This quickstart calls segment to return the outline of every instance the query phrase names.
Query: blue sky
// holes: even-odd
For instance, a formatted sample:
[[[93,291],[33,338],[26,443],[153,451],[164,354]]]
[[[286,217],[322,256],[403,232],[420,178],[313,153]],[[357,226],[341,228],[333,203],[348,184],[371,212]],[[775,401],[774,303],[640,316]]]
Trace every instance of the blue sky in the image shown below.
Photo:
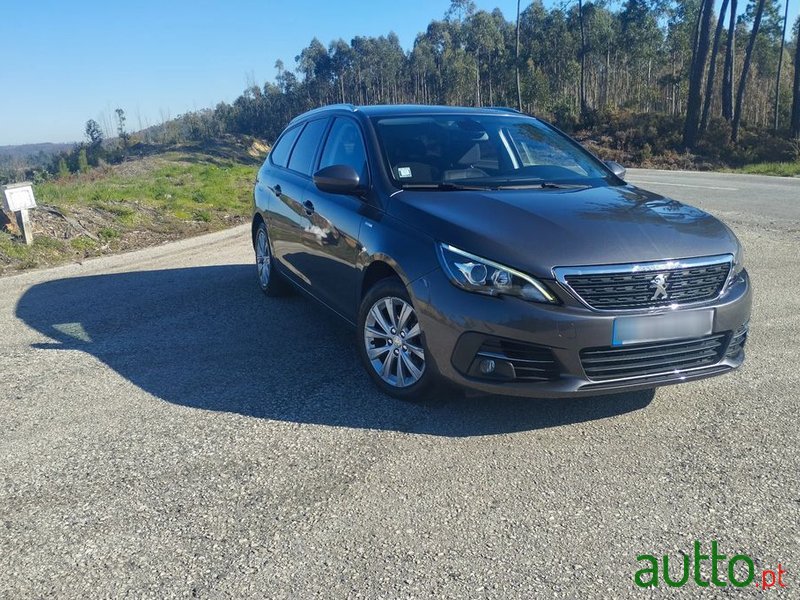
[[[416,34],[424,29],[432,18],[441,18],[450,4],[449,0],[328,0],[323,2],[307,0],[231,0],[227,1],[147,0],[126,3],[91,0],[26,2],[7,0],[2,5],[3,52],[0,59],[0,145],[50,141],[75,141],[83,138],[83,126],[88,118],[110,121],[116,107],[125,109],[130,130],[191,110],[213,106],[220,101],[233,101],[252,80],[259,84],[274,77],[274,62],[280,57],[289,69],[294,67],[294,58],[315,35],[326,45],[338,36],[348,41],[356,35],[378,35],[396,31],[404,48],[410,48]],[[476,0],[478,8],[489,9],[499,6],[509,20],[514,19],[516,0]]]

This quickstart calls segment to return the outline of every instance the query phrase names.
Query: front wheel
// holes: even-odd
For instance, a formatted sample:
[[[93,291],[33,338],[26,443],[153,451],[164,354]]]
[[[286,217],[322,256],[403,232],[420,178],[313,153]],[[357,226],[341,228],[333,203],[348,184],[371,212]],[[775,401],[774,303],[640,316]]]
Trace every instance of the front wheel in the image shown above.
[[[359,352],[366,369],[373,380],[380,389],[391,396],[404,400],[423,400],[428,398],[434,390],[437,378],[433,364],[428,355],[423,332],[414,307],[405,288],[399,280],[392,278],[380,281],[367,292],[360,306],[358,323],[359,341]]]

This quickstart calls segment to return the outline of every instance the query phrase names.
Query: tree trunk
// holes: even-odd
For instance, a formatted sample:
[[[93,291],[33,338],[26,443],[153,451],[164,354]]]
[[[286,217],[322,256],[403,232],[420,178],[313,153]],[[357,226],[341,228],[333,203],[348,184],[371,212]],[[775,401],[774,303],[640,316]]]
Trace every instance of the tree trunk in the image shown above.
[[[690,77],[686,116],[684,124],[683,139],[683,145],[688,148],[694,147],[697,140],[701,107],[701,93],[706,60],[709,48],[710,27],[711,17],[715,0],[703,0],[700,9],[698,28],[697,43],[693,56]]]
[[[493,75],[491,55],[490,53],[488,61],[488,82],[489,104],[490,106],[494,106],[494,101],[492,81],[492,73]]]
[[[609,96],[610,76],[611,70],[610,51],[610,47],[607,47],[606,53],[605,72],[602,82],[601,101],[601,106],[604,108],[609,105]]]
[[[735,32],[737,5],[737,0],[731,0],[731,5],[726,48],[726,53],[723,72],[722,93],[722,113],[724,118],[729,122],[733,119],[734,90]]]
[[[515,68],[516,82],[518,106],[518,110],[522,111],[522,97],[519,58],[520,36],[520,0],[517,0],[516,34],[515,49]]]
[[[711,57],[705,95],[700,127],[701,136],[707,130],[710,108],[712,101],[717,59],[721,34],[724,24],[724,20],[729,0],[724,0],[721,7],[719,19],[717,24],[711,53]]]
[[[800,139],[800,43],[796,43],[794,63],[795,67],[793,85],[793,99],[791,119],[791,135],[795,138]]]
[[[779,100],[780,90],[781,74],[787,24],[788,20],[788,0],[785,0],[785,11],[783,27],[780,48],[776,79],[776,84],[774,104],[774,131],[778,131],[779,119]],[[795,69],[797,69],[799,65],[795,65]]]
[[[581,121],[585,117],[587,110],[585,88],[585,58],[586,54],[585,31],[583,9],[583,0],[579,0],[579,17],[581,42],[580,51],[580,82],[579,95],[580,111]]]
[[[476,53],[476,87],[475,102],[475,106],[480,107],[481,105],[481,93],[480,89],[481,85],[480,72],[480,65],[479,54]]]
[[[758,3],[754,19],[753,26],[745,55],[736,98],[736,102],[732,126],[731,140],[737,143],[741,119],[741,115],[748,75],[752,58],[752,54],[761,22],[764,10],[765,0],[758,0]]]

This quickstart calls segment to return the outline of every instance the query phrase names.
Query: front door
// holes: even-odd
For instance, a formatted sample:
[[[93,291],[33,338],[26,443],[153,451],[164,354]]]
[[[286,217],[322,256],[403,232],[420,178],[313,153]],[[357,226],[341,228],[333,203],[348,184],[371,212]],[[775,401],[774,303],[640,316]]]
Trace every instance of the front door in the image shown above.
[[[364,218],[363,213],[368,207],[360,197],[354,195],[332,194],[320,191],[312,182],[305,192],[303,205],[310,222],[303,235],[303,243],[309,258],[308,267],[304,274],[308,279],[314,294],[336,311],[352,321],[356,319],[358,287],[360,280],[356,264],[361,249],[359,234]],[[362,134],[356,121],[344,116],[335,118],[320,157],[318,169],[337,164],[351,165],[360,176],[365,186],[369,185],[369,174]]]

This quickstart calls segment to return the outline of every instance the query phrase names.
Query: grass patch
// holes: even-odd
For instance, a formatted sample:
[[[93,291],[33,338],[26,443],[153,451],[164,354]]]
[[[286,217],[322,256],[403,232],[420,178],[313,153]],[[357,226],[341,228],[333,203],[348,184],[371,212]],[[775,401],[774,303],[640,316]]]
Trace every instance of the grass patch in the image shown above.
[[[194,214],[194,218],[199,221],[205,222],[207,223],[212,221],[212,216],[210,212],[205,210],[197,210]]]
[[[748,174],[771,175],[777,176],[792,177],[800,175],[800,161],[794,162],[766,162],[750,164],[736,169],[732,169],[731,172]]]
[[[70,246],[74,249],[81,252],[85,252],[93,250],[97,246],[97,242],[87,237],[78,237],[70,240]]]
[[[120,238],[120,233],[118,230],[111,227],[103,227],[98,231],[98,235],[101,240],[108,241]]]
[[[255,167],[231,162],[220,164],[219,158],[212,162],[202,160],[203,156],[173,152],[148,159],[147,169],[136,169],[126,173],[124,164],[99,177],[94,172],[68,180],[48,182],[37,186],[36,193],[40,203],[68,209],[77,205],[91,206],[114,213],[123,219],[130,218],[138,206],[191,216],[194,212],[185,208],[202,204],[205,211],[244,215],[249,214]]]
[[[24,260],[30,255],[30,248],[24,244],[15,242],[11,235],[3,233],[4,234],[0,234],[0,254],[6,255],[9,259]]]
[[[248,220],[251,212],[253,187],[259,161],[254,158],[225,152],[225,146],[220,145],[208,148],[182,147],[113,165],[96,168],[86,173],[38,184],[35,189],[38,204],[56,209],[69,219],[34,211],[33,218],[41,220],[39,230],[50,231],[52,236],[37,234],[33,246],[27,247],[11,235],[0,231],[0,272],[47,265],[115,251],[137,248],[161,241],[224,228]]]
[[[44,236],[35,237],[33,244],[29,246],[24,244],[20,238],[16,239],[9,234],[0,232],[0,273],[6,266],[10,265],[18,269],[34,268],[60,261],[65,254],[69,252],[69,249],[64,241]]]

